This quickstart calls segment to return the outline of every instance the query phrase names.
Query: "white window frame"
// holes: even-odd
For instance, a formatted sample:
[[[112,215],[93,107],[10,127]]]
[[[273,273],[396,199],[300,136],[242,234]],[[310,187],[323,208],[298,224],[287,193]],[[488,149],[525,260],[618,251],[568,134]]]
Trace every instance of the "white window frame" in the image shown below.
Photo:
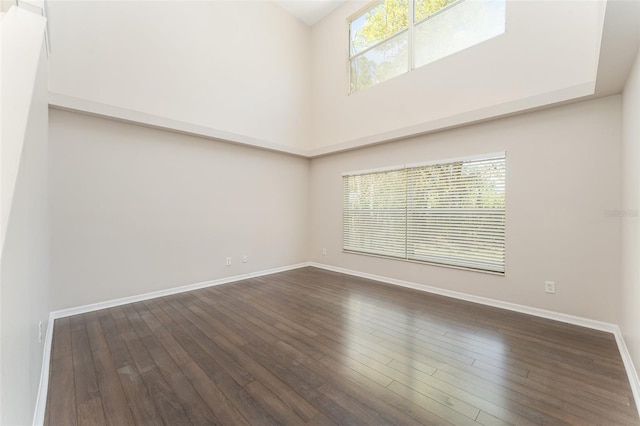
[[[414,63],[412,45],[413,45],[413,25],[412,21],[414,13],[412,8],[415,0],[408,0],[409,4],[409,20],[407,29],[399,31],[381,40],[374,45],[370,46],[354,55],[351,54],[351,24],[360,17],[379,5],[385,1],[383,0],[376,0],[367,5],[347,18],[346,26],[347,30],[348,40],[346,52],[347,58],[347,73],[348,77],[347,82],[347,93],[350,95],[358,92],[363,89],[352,90],[352,60],[357,57],[363,55],[404,32],[408,32],[408,60],[409,62],[407,72],[412,70],[411,66]]]
[[[416,49],[415,48],[415,28],[421,24],[463,3],[468,0],[458,0],[423,18],[419,21],[415,22],[415,4],[416,0],[408,0],[408,26],[406,30],[401,30],[353,55],[351,53],[351,24],[372,9],[383,3],[385,0],[376,0],[352,15],[347,20],[347,32],[348,36],[347,57],[347,67],[348,77],[347,82],[348,86],[347,90],[349,95],[359,92],[364,89],[352,89],[352,63],[353,59],[365,54],[378,47],[384,43],[406,31],[408,34],[408,55],[407,72],[398,75],[403,75],[416,69],[415,62]]]
[[[460,4],[467,0],[459,0],[451,4],[424,18],[418,22],[414,22],[415,16],[415,0],[408,0],[408,26],[406,30],[399,31],[373,45],[354,55],[351,55],[351,24],[357,19],[380,4],[385,0],[376,0],[349,17],[347,21],[347,32],[349,36],[349,46],[347,52],[348,57],[349,93],[354,93],[360,90],[351,90],[351,63],[353,59],[364,54],[406,31],[408,32],[408,65],[407,72],[415,69],[414,36],[414,27],[419,24],[428,20],[447,10]]]
[[[423,245],[428,243],[429,237],[425,241],[423,233],[440,234],[437,226],[433,232],[433,222],[429,225],[420,225],[416,229],[415,218],[417,213],[424,214],[425,210],[420,208],[411,210],[409,205],[416,205],[418,198],[411,199],[409,192],[410,181],[409,174],[416,171],[426,171],[425,166],[445,166],[460,163],[471,165],[492,162],[502,167],[503,180],[496,185],[503,188],[506,184],[506,152],[495,153],[433,161],[342,173],[343,181],[343,220],[342,224],[343,242],[343,252],[446,267],[500,275],[505,275],[506,266],[506,192],[503,192],[504,208],[466,209],[444,208],[452,211],[445,217],[449,220],[459,220],[461,212],[465,214],[473,211],[482,212],[478,217],[483,217],[473,224],[449,235],[447,241],[454,248],[444,249],[449,253],[434,261],[439,255],[429,254],[421,256],[415,252],[416,243]],[[375,228],[363,227],[363,234],[359,234],[357,228],[346,224],[361,217],[363,211],[347,211],[348,201],[351,194],[348,190],[349,177],[365,176],[394,171],[405,171],[404,207],[405,211],[403,234],[393,236],[388,240],[383,240],[377,248],[372,246],[370,242],[360,244],[354,241],[363,240],[373,232],[374,245],[378,243],[381,233]],[[469,250],[480,257],[474,260],[461,253],[460,249]],[[404,234],[404,252],[398,255],[398,238],[402,239]],[[498,223],[497,229],[489,230],[489,236],[479,236],[487,225],[492,228]],[[463,238],[463,246],[456,249],[451,241]],[[389,245],[393,254],[385,254]],[[478,243],[485,246],[476,252]],[[435,250],[432,245],[426,251]],[[467,221],[467,216],[464,216],[463,223]],[[402,194],[402,189],[398,189],[398,194]],[[446,191],[439,192],[449,195]],[[383,214],[383,219],[389,218]],[[470,185],[475,186],[476,182]]]

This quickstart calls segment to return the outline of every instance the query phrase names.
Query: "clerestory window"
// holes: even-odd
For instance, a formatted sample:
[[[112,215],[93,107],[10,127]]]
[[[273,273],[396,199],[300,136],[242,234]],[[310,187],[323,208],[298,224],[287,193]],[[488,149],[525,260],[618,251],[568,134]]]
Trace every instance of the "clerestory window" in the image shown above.
[[[350,20],[349,29],[350,92],[354,92],[374,85],[470,47],[504,33],[505,29],[505,0],[381,0],[374,3]]]

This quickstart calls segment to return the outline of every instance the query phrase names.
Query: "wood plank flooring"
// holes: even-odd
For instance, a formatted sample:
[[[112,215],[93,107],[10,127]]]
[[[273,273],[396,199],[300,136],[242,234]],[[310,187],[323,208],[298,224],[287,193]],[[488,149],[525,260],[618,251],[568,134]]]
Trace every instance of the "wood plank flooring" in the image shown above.
[[[630,386],[614,338],[610,334],[313,268],[305,268],[55,320],[45,425],[270,425],[352,425],[415,424],[492,425],[587,425],[640,425]]]

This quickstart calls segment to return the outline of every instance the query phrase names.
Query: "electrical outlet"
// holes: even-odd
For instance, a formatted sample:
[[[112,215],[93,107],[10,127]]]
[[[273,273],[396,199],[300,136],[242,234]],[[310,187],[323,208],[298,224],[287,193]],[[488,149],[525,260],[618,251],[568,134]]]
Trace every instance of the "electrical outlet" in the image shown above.
[[[226,257],[226,261],[225,265],[227,266],[231,266],[231,262],[232,258],[230,257]]]
[[[545,281],[545,292],[547,293],[554,294],[555,292],[555,282],[549,281]]]
[[[242,257],[242,261],[243,263],[247,263],[248,261],[248,257],[247,255],[243,255]]]
[[[326,248],[323,248],[322,251],[322,255],[327,255],[327,251]]]
[[[38,342],[41,343],[43,342],[43,334],[42,325],[42,321],[40,321],[38,325]]]

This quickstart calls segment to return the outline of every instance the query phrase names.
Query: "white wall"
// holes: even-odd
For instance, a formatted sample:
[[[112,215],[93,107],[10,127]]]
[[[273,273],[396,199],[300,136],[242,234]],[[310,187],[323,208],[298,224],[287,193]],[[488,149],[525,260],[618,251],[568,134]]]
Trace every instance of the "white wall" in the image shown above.
[[[0,170],[0,181],[3,189],[0,195],[0,236],[7,225],[23,148],[25,142],[24,137],[25,130],[29,124],[29,111],[32,106],[35,76],[39,70],[41,35],[45,24],[43,19],[34,19],[32,15],[21,9],[16,8],[11,14],[4,17],[2,21],[1,78],[0,90],[2,95],[2,147],[0,151],[2,166]]]
[[[363,6],[363,2],[348,2],[312,28],[312,126],[313,148],[322,153],[344,146],[351,146],[414,134],[593,93],[604,14],[605,1],[509,1],[507,3],[506,32],[498,37],[367,89],[348,95],[348,61],[347,18]]]
[[[231,134],[271,144],[298,147],[306,146],[309,129],[310,56],[309,49],[310,28],[271,1],[61,1],[49,2],[51,48],[50,89],[53,95],[62,95],[206,127],[220,134]]]
[[[47,63],[44,44],[44,19],[14,7],[3,17],[0,25],[2,37],[1,100],[1,148],[3,229],[0,262],[0,424],[7,425],[31,424],[33,417],[42,364],[43,346],[38,337],[38,322],[42,320],[43,332],[47,329],[50,284],[49,277],[49,222],[47,121],[48,117],[47,94]]]
[[[631,72],[623,94],[623,125],[622,206],[620,219],[622,227],[622,277],[620,321],[620,326],[627,346],[631,354],[636,369],[640,375],[640,119],[640,52],[636,57],[635,64]]]
[[[311,259],[316,262],[465,293],[612,323],[617,323],[619,298],[621,229],[618,219],[606,216],[606,212],[620,207],[621,119],[621,99],[619,95],[488,122],[410,139],[313,159],[311,165]],[[342,249],[342,172],[494,152],[507,151],[507,209],[506,276],[500,276],[344,253]],[[556,295],[544,294],[544,280],[556,281]],[[327,248],[327,256],[321,254],[322,248]]]
[[[0,0],[0,13],[6,13],[10,8],[12,6],[16,5],[16,1],[14,0]]]
[[[224,143],[53,109],[50,113],[50,135],[52,170],[52,311],[67,308],[289,265],[307,261],[309,160],[302,158]],[[248,264],[240,263],[243,254],[249,255]],[[226,256],[232,256],[232,266],[225,266]]]

